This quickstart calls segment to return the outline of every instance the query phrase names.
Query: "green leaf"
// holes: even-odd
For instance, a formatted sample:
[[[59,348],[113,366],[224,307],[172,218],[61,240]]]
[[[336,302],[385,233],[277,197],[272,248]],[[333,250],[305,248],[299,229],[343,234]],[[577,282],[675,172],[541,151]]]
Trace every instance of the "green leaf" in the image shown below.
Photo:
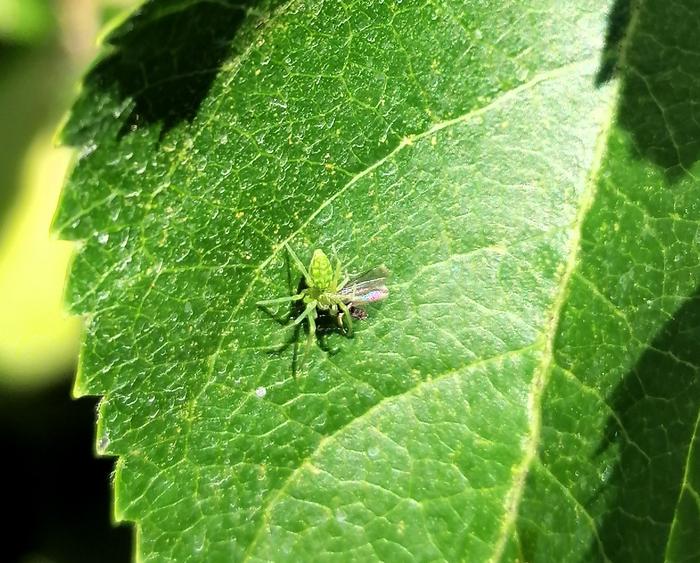
[[[692,556],[697,494],[698,352],[698,150],[699,55],[693,40],[700,13],[693,0],[610,6],[605,0],[522,2],[516,8],[494,1],[275,2],[261,3],[151,1],[106,40],[110,46],[91,72],[64,131],[65,142],[83,147],[55,221],[63,236],[86,241],[74,264],[68,296],[73,310],[89,318],[75,393],[103,395],[98,422],[98,452],[118,456],[115,486],[117,518],[138,523],[137,554],[142,560],[467,560],[472,561],[683,560]],[[285,241],[306,261],[315,248],[334,249],[358,271],[384,263],[391,269],[390,298],[359,322],[354,339],[329,330],[297,371],[290,335],[254,303],[292,291],[298,282],[285,259]]]

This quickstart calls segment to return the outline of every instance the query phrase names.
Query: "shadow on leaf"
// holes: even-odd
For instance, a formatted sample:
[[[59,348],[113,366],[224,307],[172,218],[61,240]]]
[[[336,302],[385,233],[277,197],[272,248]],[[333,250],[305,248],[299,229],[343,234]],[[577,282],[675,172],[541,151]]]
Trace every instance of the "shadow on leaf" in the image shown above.
[[[122,123],[120,136],[138,127],[161,125],[160,138],[183,121],[192,121],[226,58],[230,55],[232,41],[245,19],[248,12],[258,4],[259,0],[221,0],[216,2],[197,1],[170,7],[167,3],[147,2],[121,26],[106,38],[107,53],[90,72],[86,80],[88,90],[108,94],[117,107],[126,107],[128,114]]]
[[[599,455],[611,447],[619,448],[618,461],[607,483],[607,489],[614,492],[609,514],[603,519],[598,532],[607,556],[614,561],[663,561],[685,471],[699,473],[700,467],[686,468],[688,450],[693,438],[694,427],[700,405],[700,294],[696,293],[663,328],[632,371],[626,375],[612,394],[610,405],[614,413],[608,421],[604,438],[599,448]],[[594,542],[590,553],[598,554],[598,544]]]
[[[649,160],[661,168],[672,183],[687,175],[700,156],[700,51],[697,47],[697,31],[700,27],[700,11],[697,0],[680,0],[670,3],[660,0],[649,0],[643,3],[634,3],[630,0],[617,0],[610,13],[605,45],[596,81],[600,85],[618,74],[622,81],[618,111],[618,124],[631,134],[639,158]]]
[[[596,85],[600,86],[608,82],[616,75],[620,62],[620,57],[623,41],[627,33],[629,27],[631,11],[631,0],[616,0],[608,16],[608,24],[606,32],[605,42],[598,72],[596,76]]]

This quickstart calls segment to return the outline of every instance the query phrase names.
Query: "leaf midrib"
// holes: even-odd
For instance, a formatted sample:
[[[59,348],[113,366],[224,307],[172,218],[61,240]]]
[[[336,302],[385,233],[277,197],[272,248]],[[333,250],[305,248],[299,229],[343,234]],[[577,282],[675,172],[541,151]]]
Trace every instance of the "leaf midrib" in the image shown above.
[[[619,85],[615,85],[608,101],[608,113],[597,136],[591,168],[584,185],[585,187],[579,199],[579,209],[571,231],[568,255],[557,293],[553,302],[548,322],[543,333],[545,343],[540,364],[534,373],[528,400],[528,416],[530,423],[529,439],[524,451],[523,460],[514,473],[513,484],[509,493],[506,497],[506,510],[498,539],[490,563],[500,562],[512,532],[519,510],[528,474],[536,458],[540,444],[542,400],[552,370],[555,365],[554,346],[562,311],[567,301],[571,285],[570,283],[576,268],[581,247],[581,237],[583,223],[595,200],[600,172],[605,156],[619,93]]]

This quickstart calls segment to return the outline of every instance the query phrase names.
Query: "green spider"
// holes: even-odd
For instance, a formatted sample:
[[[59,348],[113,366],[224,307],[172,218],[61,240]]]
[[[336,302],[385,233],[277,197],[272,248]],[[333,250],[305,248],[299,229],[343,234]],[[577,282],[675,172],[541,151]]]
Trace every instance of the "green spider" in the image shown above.
[[[291,324],[298,325],[306,318],[309,326],[307,345],[307,351],[316,333],[316,322],[319,310],[327,312],[335,317],[340,327],[344,325],[348,336],[352,335],[352,318],[367,318],[361,306],[386,298],[389,294],[385,282],[389,270],[381,266],[351,280],[350,276],[343,274],[340,260],[335,258],[335,268],[325,253],[319,249],[315,249],[307,269],[286,242],[284,244],[296,267],[303,276],[306,286],[298,294],[257,302],[259,306],[277,305],[302,300],[306,308]]]

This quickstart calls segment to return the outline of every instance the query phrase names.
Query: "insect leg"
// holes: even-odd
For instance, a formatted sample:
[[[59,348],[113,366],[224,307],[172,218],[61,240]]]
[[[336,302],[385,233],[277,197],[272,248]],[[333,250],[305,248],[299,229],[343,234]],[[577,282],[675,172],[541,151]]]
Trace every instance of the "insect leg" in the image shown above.
[[[341,301],[338,304],[343,313],[343,319],[347,319],[346,323],[347,327],[347,336],[351,336],[353,331],[352,322],[352,316],[349,309],[346,304]]]

